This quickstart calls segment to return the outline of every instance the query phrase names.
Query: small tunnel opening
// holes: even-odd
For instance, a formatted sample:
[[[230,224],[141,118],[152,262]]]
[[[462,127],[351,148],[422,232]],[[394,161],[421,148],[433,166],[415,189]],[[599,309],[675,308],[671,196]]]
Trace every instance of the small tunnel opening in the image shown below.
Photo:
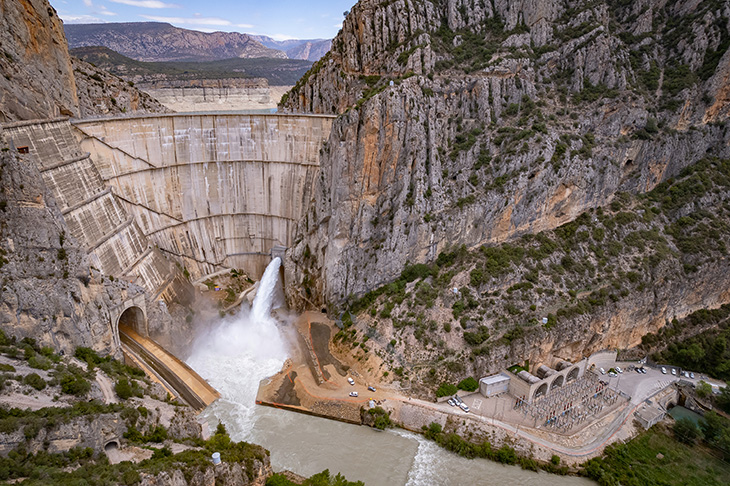
[[[120,447],[117,440],[114,440],[107,442],[105,446],[104,447],[105,452],[109,453],[108,452],[116,450]]]
[[[125,310],[119,318],[118,326],[121,333],[126,329],[130,329],[142,336],[146,336],[147,335],[145,323],[145,317],[143,312],[139,307],[133,306]]]

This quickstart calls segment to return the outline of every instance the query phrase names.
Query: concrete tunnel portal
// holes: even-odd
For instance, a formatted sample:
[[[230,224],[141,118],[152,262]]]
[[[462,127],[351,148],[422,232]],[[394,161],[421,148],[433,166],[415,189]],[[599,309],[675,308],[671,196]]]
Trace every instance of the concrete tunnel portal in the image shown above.
[[[122,332],[126,329],[130,329],[140,335],[145,336],[149,336],[146,318],[141,308],[136,306],[130,306],[120,315],[117,326],[118,332]]]

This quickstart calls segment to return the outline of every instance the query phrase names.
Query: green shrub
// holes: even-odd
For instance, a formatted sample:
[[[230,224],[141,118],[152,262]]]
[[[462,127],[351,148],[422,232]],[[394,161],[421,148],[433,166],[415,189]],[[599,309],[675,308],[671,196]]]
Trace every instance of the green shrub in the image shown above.
[[[439,397],[454,395],[458,390],[457,386],[452,384],[446,383],[442,383],[439,387],[436,392],[436,396]]]
[[[28,363],[30,367],[46,371],[50,369],[53,365],[50,359],[40,355],[36,354],[29,358]]]
[[[62,392],[68,394],[76,396],[82,396],[87,394],[91,388],[90,382],[82,376],[69,373],[67,373],[61,376],[60,383]]]
[[[43,390],[46,386],[46,382],[39,375],[35,373],[30,374],[25,376],[23,382],[37,390]]]
[[[130,384],[129,380],[125,378],[121,378],[116,382],[114,390],[120,399],[125,400],[133,396],[142,397],[143,393],[139,387],[133,380]]]
[[[478,383],[476,379],[472,377],[469,377],[459,382],[457,386],[459,389],[471,392],[475,391],[479,387]]]

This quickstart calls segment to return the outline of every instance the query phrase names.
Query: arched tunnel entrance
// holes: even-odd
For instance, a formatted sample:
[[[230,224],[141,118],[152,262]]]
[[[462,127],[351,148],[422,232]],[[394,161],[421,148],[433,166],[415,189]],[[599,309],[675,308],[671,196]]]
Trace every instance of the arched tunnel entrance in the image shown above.
[[[120,333],[124,332],[127,328],[142,336],[148,336],[145,314],[140,307],[135,306],[131,306],[124,311],[121,315],[118,322],[118,329]]]

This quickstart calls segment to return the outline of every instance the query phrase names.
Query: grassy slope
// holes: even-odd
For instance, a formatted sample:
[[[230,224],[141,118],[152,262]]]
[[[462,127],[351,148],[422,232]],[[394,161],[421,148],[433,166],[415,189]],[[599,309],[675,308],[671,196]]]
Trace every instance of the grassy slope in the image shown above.
[[[672,486],[708,486],[730,484],[730,464],[712,455],[711,450],[700,446],[689,446],[674,440],[663,426],[656,426],[627,443],[607,448],[604,458],[595,459],[588,462],[584,468],[587,476],[598,481],[602,485],[643,486],[659,485]],[[664,456],[660,459],[656,457],[660,452]]]

